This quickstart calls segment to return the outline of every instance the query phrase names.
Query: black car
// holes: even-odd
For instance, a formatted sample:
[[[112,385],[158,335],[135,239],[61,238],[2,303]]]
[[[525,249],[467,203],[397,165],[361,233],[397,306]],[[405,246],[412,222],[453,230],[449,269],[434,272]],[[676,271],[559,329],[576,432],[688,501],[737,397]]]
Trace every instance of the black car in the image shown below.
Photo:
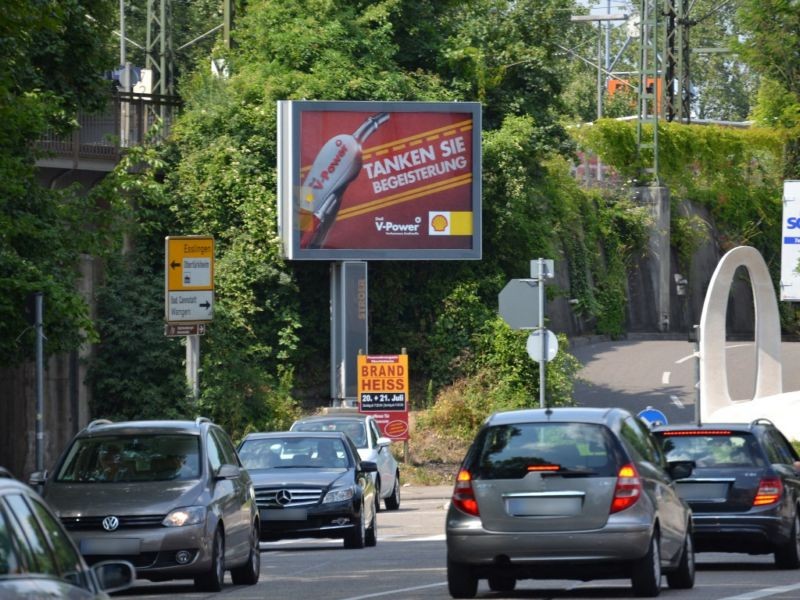
[[[75,600],[106,599],[108,593],[128,588],[135,579],[134,567],[129,563],[121,561],[99,563],[89,568],[66,532],[48,506],[32,489],[13,478],[7,470],[0,468],[0,598],[31,599],[52,598],[67,598]]]
[[[778,568],[794,569],[800,567],[800,460],[794,448],[774,425],[766,419],[759,419],[747,424],[727,424],[677,425],[656,427],[653,431],[661,442],[668,460],[692,460],[696,466],[690,476],[676,482],[678,492],[692,507],[696,551],[735,552],[754,554],[774,554]]]
[[[284,538],[320,537],[325,538],[343,538],[345,548],[360,548],[377,545],[377,530],[375,488],[371,474],[378,469],[374,462],[360,460],[357,448],[345,434],[340,432],[277,432],[248,434],[238,447],[240,460],[248,470],[253,481],[261,520],[261,541],[272,541]]]

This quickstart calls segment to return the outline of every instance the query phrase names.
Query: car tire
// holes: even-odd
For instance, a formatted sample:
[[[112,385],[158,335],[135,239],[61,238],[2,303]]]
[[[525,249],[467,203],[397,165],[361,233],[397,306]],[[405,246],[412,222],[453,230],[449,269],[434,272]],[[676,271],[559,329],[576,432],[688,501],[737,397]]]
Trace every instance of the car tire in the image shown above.
[[[676,570],[666,574],[669,587],[675,589],[689,589],[693,588],[695,579],[695,556],[692,536],[691,532],[687,532],[683,548],[681,559]]]
[[[488,584],[491,591],[502,592],[510,592],[514,590],[516,585],[516,580],[514,577],[504,576],[490,576],[488,579]]]
[[[789,541],[777,547],[774,554],[776,567],[782,569],[797,569],[800,565],[800,516],[796,511],[794,517]]]
[[[369,547],[373,547],[377,545],[377,515],[374,511],[373,514],[370,527],[367,528],[365,532],[365,546]]]
[[[477,595],[478,579],[468,565],[447,560],[447,573],[448,591],[453,598],[473,598]]]
[[[224,540],[222,532],[219,528],[215,532],[212,544],[212,564],[209,572],[205,574],[195,578],[195,586],[198,590],[203,591],[216,592],[221,591],[224,579]]]
[[[247,561],[242,566],[231,569],[231,576],[233,584],[238,585],[253,585],[257,584],[260,577],[260,569],[261,567],[259,541],[259,530],[257,525],[253,528],[250,551]]]
[[[661,582],[660,550],[659,537],[656,531],[651,538],[648,550],[644,557],[635,561],[634,560],[631,579],[634,595],[638,597],[655,597],[659,595]]]
[[[400,478],[398,472],[395,477],[394,487],[391,494],[386,498],[385,503],[387,510],[398,510],[400,506]]]
[[[348,549],[359,549],[364,548],[365,544],[366,530],[364,516],[364,508],[362,505],[356,525],[349,531],[345,534],[344,541],[344,547]]]

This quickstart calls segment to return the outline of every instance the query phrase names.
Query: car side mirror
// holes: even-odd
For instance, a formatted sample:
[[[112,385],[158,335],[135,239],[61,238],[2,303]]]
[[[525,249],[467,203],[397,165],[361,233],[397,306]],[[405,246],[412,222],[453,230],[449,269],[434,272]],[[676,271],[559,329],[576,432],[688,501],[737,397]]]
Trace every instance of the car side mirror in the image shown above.
[[[111,593],[127,589],[132,585],[136,578],[135,573],[135,569],[132,564],[126,561],[104,561],[95,564],[92,569],[103,591],[107,593]]]
[[[378,468],[376,463],[372,461],[360,461],[360,470],[366,473],[377,472]]]
[[[222,464],[215,474],[215,480],[230,479],[234,479],[240,477],[240,471],[238,467],[234,465],[230,464]]]
[[[667,462],[667,469],[670,476],[673,480],[683,479],[689,477],[692,473],[696,465],[694,460],[677,460]]]
[[[42,485],[46,482],[48,474],[47,470],[34,472],[30,475],[28,482],[28,486],[34,487]]]
[[[377,446],[381,447],[383,446],[387,446],[391,445],[392,441],[390,438],[386,437],[379,437],[377,440]]]

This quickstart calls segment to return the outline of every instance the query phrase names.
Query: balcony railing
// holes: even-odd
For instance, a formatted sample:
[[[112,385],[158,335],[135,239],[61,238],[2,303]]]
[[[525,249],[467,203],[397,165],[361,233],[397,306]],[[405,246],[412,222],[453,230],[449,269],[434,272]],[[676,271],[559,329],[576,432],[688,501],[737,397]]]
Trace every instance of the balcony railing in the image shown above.
[[[163,124],[159,134],[162,138],[168,134],[178,102],[175,98],[161,95],[118,92],[113,94],[103,111],[99,113],[79,113],[78,118],[79,127],[68,136],[59,136],[52,132],[48,132],[40,138],[37,145],[45,154],[36,164],[43,167],[62,167],[93,170],[112,170],[126,148],[143,143],[156,120],[161,119]]]

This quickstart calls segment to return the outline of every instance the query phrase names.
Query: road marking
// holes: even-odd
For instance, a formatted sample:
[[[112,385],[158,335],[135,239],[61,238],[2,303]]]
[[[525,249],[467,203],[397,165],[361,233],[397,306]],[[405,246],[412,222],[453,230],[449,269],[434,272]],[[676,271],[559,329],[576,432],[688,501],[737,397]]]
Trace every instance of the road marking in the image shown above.
[[[412,587],[393,590],[358,596],[342,599],[345,600],[360,600],[370,598],[400,594],[408,592],[437,587],[446,586],[447,582],[442,582],[438,583]]]
[[[698,357],[700,353],[693,353],[679,359],[675,361],[675,364],[680,364],[687,361]],[[726,346],[726,350],[731,349],[742,347],[747,347],[753,344],[734,344]]]
[[[670,395],[670,399],[671,403],[679,408],[685,408],[685,407],[681,400],[675,395]]]
[[[727,597],[719,600],[753,600],[787,592],[794,591],[800,589],[800,583],[795,584],[761,589],[734,596]]]
[[[664,371],[662,375],[662,384],[665,385],[669,384],[670,377],[671,373],[670,371]]]

